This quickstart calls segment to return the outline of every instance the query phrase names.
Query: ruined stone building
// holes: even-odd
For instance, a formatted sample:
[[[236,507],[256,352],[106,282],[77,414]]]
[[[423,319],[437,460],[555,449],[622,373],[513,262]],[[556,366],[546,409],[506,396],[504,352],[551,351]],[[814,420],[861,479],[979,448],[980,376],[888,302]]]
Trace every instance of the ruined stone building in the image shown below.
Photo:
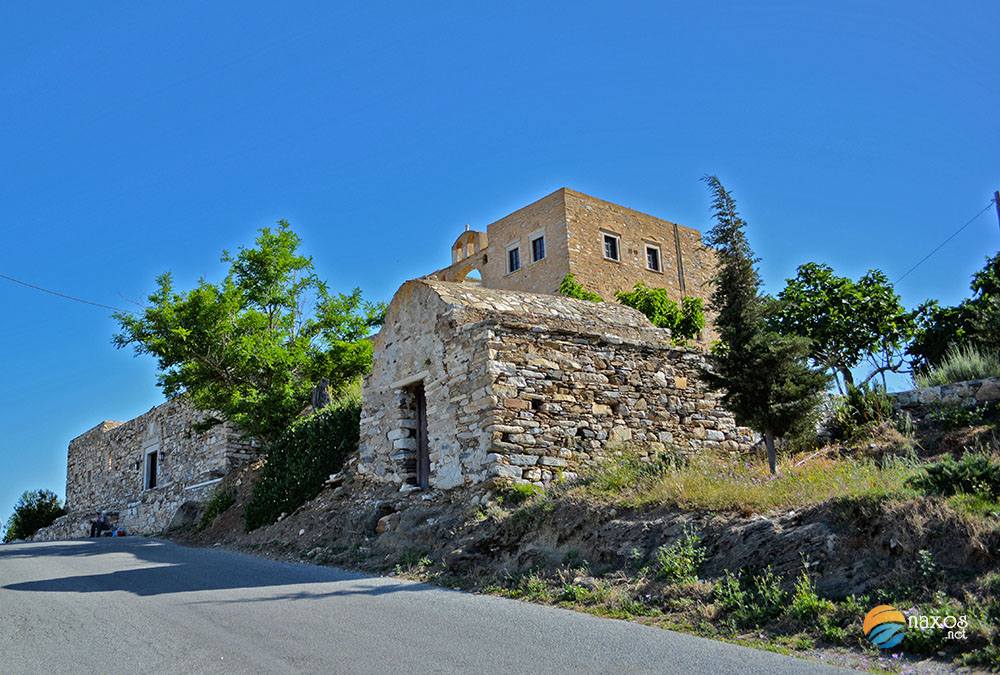
[[[751,441],[700,378],[701,351],[673,346],[668,331],[656,328],[640,312],[616,303],[595,303],[542,294],[486,288],[472,284],[421,279],[404,283],[390,303],[382,330],[374,339],[374,368],[364,382],[359,471],[378,480],[407,485],[445,489],[478,483],[494,475],[544,485],[560,476],[569,477],[626,447],[646,454],[667,448],[741,450]]]
[[[239,465],[255,456],[255,447],[247,441],[229,424],[218,425],[204,431],[197,431],[197,423],[206,417],[182,397],[173,399],[128,422],[105,421],[70,442],[68,450],[66,492],[67,515],[37,535],[39,539],[83,536],[97,511],[106,511],[114,517],[118,526],[130,533],[149,534],[160,532],[196,513],[195,505],[203,503],[226,474]]]
[[[562,188],[488,225],[485,232],[468,230],[459,235],[451,250],[452,264],[427,276],[436,280],[477,283],[486,288],[554,294],[565,275],[571,272],[583,286],[614,302],[615,292],[630,289],[639,282],[654,288],[665,288],[674,300],[689,296],[706,299],[710,293],[709,282],[715,271],[714,252],[703,245],[699,231],[566,188]]]

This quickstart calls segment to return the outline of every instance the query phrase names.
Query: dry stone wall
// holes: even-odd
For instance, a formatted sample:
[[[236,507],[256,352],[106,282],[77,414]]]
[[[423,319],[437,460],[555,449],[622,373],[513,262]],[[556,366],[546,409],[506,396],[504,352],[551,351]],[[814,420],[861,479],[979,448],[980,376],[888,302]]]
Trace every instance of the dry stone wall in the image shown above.
[[[1000,400],[1000,377],[977,380],[973,380],[938,386],[920,388],[891,394],[896,406],[903,409],[912,409],[927,406],[936,406],[943,405],[971,407],[988,402]]]
[[[400,483],[405,490],[414,483],[419,442],[413,397],[419,384],[425,394],[432,487],[445,489],[500,477],[545,485],[560,475],[569,477],[627,448],[646,454],[672,448],[684,452],[745,450],[752,441],[749,431],[737,428],[730,413],[721,408],[718,395],[709,391],[701,376],[704,358],[700,352],[671,346],[668,332],[652,326],[644,316],[629,308],[609,303],[599,304],[543,295],[478,288],[469,285],[421,280],[406,283],[390,304],[385,325],[375,340],[375,364],[364,384],[359,471],[379,480]]]
[[[228,424],[217,425],[205,431],[196,431],[195,426],[207,416],[196,410],[183,398],[175,398],[128,422],[104,422],[70,442],[68,453],[66,496],[68,515],[41,537],[83,532],[98,510],[117,515],[119,526],[130,532],[148,534],[165,530],[183,504],[205,500],[220,479],[236,466],[256,456],[257,448]],[[146,490],[147,455],[156,452],[156,486]]]
[[[495,423],[488,427],[493,453],[487,457],[492,473],[543,485],[561,475],[570,478],[625,449],[645,455],[671,449],[680,453],[744,451],[753,443],[749,430],[737,428],[731,414],[720,407],[718,395],[708,390],[702,377],[703,355],[697,351],[554,331],[535,333],[496,327],[491,347],[497,353],[492,365],[498,374],[493,389],[500,403],[495,410]]]

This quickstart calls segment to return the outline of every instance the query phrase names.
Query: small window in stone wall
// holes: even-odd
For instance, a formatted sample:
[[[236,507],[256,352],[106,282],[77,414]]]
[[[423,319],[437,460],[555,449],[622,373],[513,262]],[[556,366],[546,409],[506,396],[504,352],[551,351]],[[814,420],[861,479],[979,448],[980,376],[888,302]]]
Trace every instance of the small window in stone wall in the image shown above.
[[[540,232],[533,234],[530,239],[531,249],[531,258],[532,262],[537,262],[545,258],[546,253],[545,248],[545,240],[544,235]]]
[[[620,260],[620,238],[616,235],[607,233],[603,233],[603,249],[604,257],[609,260],[618,261]]]
[[[515,244],[508,248],[507,253],[507,273],[513,273],[521,268],[519,252],[519,245]]]
[[[651,244],[646,244],[646,255],[647,269],[656,272],[661,272],[660,251],[659,247]]]

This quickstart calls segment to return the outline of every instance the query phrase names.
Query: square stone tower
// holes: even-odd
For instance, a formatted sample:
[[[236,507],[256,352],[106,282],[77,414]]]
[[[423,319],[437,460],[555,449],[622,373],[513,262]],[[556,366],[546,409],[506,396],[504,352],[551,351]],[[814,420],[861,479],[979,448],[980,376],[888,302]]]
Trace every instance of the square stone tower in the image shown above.
[[[606,301],[613,301],[616,292],[630,289],[637,283],[666,290],[674,300],[690,295],[707,300],[711,292],[710,281],[715,271],[715,253],[702,244],[700,231],[566,188],[560,189],[487,226],[486,231],[465,230],[452,247],[452,265],[427,276],[442,281],[477,283],[485,288],[555,294],[562,279],[571,272],[586,289],[599,293]]]

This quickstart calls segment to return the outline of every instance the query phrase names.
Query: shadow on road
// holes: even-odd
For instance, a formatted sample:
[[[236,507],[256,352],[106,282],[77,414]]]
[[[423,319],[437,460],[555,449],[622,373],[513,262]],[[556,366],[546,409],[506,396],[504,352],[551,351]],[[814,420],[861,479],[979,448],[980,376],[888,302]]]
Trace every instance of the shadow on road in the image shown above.
[[[220,590],[259,588],[365,580],[374,578],[360,573],[331,568],[276,562],[218,550],[192,549],[154,540],[131,538],[119,541],[100,540],[11,547],[0,547],[0,563],[5,558],[38,558],[40,565],[45,557],[107,557],[98,565],[115,571],[97,574],[84,574],[6,584],[0,587],[4,591],[64,593],[101,593],[122,591],[141,596]],[[421,592],[431,588],[422,584],[400,583],[374,583],[323,592],[300,591],[220,602],[254,602],[304,600],[353,595],[381,595],[400,592]],[[85,569],[93,569],[96,565],[91,561]]]

